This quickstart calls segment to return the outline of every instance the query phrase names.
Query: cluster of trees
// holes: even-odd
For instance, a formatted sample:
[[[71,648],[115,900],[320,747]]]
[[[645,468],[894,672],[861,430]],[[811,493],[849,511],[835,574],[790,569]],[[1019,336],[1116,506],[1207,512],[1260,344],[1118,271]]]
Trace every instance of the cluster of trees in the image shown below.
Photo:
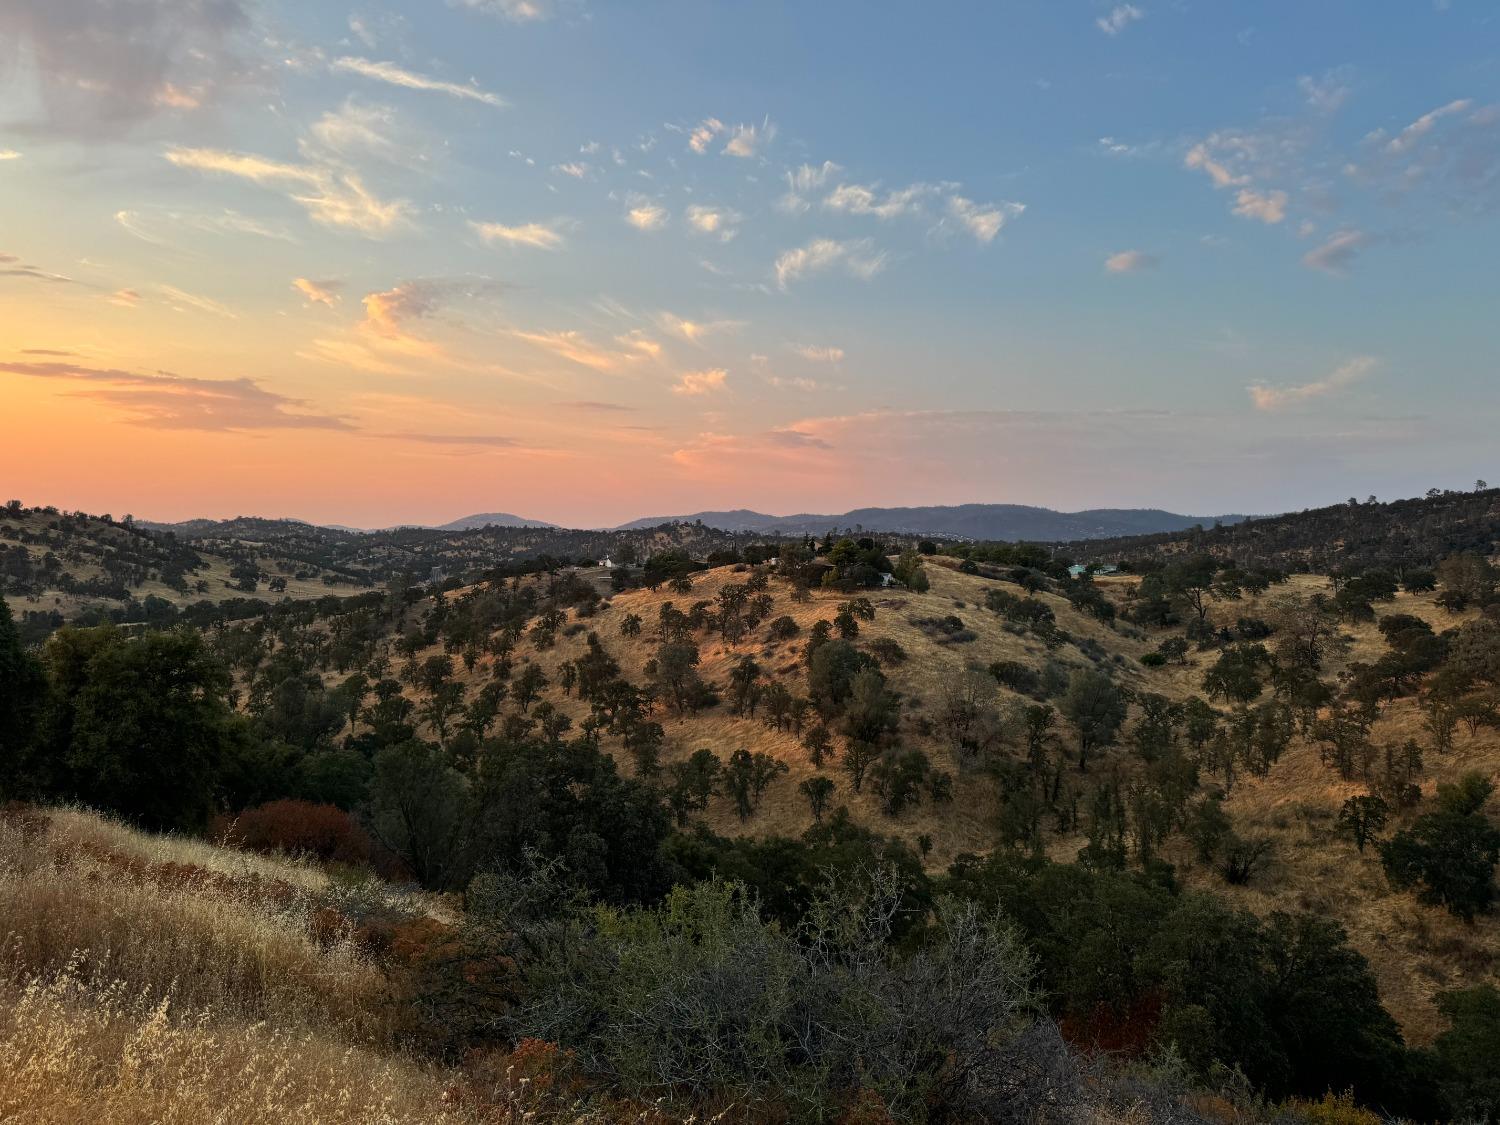
[[[0,508],[0,540],[11,540],[10,544],[0,543],[0,587],[31,598],[53,589],[69,594],[123,601],[148,580],[156,580],[186,593],[194,573],[206,565],[201,555],[174,535],[138,527],[128,515],[123,521],[48,508],[27,508],[15,499]]]
[[[1182,532],[1089,541],[1068,545],[1080,557],[1141,567],[1150,562],[1159,564],[1193,551],[1239,560],[1246,566],[1300,573],[1362,572],[1379,566],[1394,570],[1429,569],[1445,557],[1462,553],[1492,556],[1500,549],[1500,491],[1487,486],[1469,491],[1432,490],[1423,497],[1382,503],[1356,501],[1284,515],[1249,519],[1230,525]]]

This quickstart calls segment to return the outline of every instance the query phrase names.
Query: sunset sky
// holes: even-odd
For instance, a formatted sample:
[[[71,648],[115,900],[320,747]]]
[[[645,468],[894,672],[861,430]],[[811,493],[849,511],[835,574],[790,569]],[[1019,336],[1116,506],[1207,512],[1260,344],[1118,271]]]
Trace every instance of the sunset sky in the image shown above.
[[[458,0],[399,3],[215,0],[0,0],[0,498],[159,519],[253,514],[372,526],[500,510],[582,527],[723,506],[786,512],[971,501],[1265,512],[1500,479],[1500,11],[1491,0],[993,0],[971,3]]]

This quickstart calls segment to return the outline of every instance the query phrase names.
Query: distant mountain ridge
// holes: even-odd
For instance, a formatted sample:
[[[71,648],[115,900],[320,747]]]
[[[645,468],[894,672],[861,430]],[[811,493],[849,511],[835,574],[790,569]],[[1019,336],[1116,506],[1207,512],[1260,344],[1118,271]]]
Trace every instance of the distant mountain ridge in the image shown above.
[[[424,525],[440,531],[452,531],[469,530],[488,526],[545,529],[560,526],[546,521],[533,520],[507,513],[483,513],[466,516],[440,525]]]
[[[778,516],[747,509],[698,512],[684,515],[643,517],[607,530],[637,531],[674,523],[703,525],[716,530],[781,535],[821,535],[829,531],[860,528],[866,531],[976,540],[1054,542],[1071,542],[1188,531],[1196,527],[1237,524],[1248,518],[1244,515],[1194,516],[1153,509],[1092,509],[1071,513],[1035,506],[1008,504],[967,504],[950,506],[900,507],[864,507],[837,514],[802,513]],[[364,529],[332,524],[314,525],[301,520],[246,517],[220,521],[201,519],[170,523],[139,522],[143,526],[193,537],[227,535],[270,528],[319,527],[342,534],[364,535],[406,530],[465,532],[489,527],[549,530],[561,525],[500,512],[471,514],[442,524],[401,524],[386,528]]]
[[[621,525],[615,530],[637,530],[667,523],[694,522],[729,531],[819,535],[833,529],[861,528],[876,532],[920,534],[981,540],[1074,541],[1189,530],[1196,526],[1237,523],[1248,517],[1237,514],[1206,516],[1183,515],[1156,509],[1093,509],[1070,513],[1034,506],[1007,504],[968,504],[952,506],[862,508],[835,515],[807,514],[775,516],[746,509],[701,512],[680,516],[646,517]]]
[[[549,529],[560,526],[546,521],[533,520],[507,513],[481,513],[462,517],[444,524],[398,524],[380,528],[361,528],[340,524],[316,524],[292,517],[268,518],[242,516],[224,520],[201,518],[172,522],[137,520],[140,526],[159,531],[171,531],[188,537],[221,534],[247,528],[262,530],[278,525],[289,527],[306,527],[351,534],[372,534],[407,529],[446,531],[462,531],[490,527]]]

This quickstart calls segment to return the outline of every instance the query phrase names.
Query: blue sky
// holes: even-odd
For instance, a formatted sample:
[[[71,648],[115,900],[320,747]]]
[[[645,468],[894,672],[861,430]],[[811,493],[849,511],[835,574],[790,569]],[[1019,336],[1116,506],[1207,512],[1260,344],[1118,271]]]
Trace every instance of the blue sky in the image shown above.
[[[1496,206],[1500,203],[1500,60],[1495,6],[1477,0],[930,4],[607,4],[592,0],[454,0],[450,4],[258,4],[248,0],[0,0],[0,386],[27,439],[0,451],[0,470],[27,499],[164,516],[258,512],[359,523],[505,509],[578,524],[714,506],[833,511],[857,505],[993,501],[1270,511],[1370,494],[1405,495],[1494,475]],[[110,452],[108,474],[77,457],[78,448]]]

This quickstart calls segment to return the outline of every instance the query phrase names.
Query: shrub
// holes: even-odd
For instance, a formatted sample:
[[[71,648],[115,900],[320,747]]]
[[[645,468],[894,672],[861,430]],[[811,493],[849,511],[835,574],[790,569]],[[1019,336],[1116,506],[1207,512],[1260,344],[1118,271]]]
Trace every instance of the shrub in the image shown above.
[[[320,860],[362,865],[370,861],[373,844],[368,836],[349,814],[335,806],[296,799],[281,799],[247,810],[225,827],[222,836],[224,843],[262,853],[312,856]]]
[[[769,627],[769,635],[772,640],[786,640],[796,636],[800,631],[800,627],[794,619],[787,615],[782,615],[772,621]]]

